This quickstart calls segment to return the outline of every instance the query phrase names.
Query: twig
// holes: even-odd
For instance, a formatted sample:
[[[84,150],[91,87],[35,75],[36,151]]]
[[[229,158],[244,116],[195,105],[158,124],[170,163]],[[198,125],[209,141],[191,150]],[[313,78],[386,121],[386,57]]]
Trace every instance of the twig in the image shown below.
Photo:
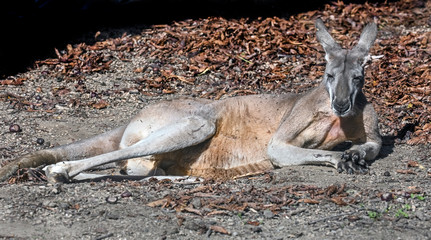
[[[241,60],[250,64],[254,63],[240,56],[237,56],[237,58],[239,58]]]
[[[95,240],[102,240],[113,236],[114,234],[112,233],[108,233],[108,234],[100,236],[100,237],[95,238]]]

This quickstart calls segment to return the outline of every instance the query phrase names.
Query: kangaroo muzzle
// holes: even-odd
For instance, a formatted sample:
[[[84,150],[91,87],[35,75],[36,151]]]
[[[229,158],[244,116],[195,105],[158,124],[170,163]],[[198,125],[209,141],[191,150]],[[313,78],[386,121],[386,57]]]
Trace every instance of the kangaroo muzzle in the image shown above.
[[[334,112],[337,116],[345,116],[350,112],[351,108],[352,105],[350,100],[348,99],[344,99],[346,100],[334,100],[332,104],[332,108]]]

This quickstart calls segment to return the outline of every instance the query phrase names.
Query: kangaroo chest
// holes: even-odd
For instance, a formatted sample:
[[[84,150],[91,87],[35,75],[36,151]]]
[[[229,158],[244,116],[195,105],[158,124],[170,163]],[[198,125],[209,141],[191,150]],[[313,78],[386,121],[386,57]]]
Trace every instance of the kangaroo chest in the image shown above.
[[[362,116],[348,117],[344,118],[338,117],[332,114],[324,113],[318,113],[303,131],[299,134],[298,138],[302,138],[303,146],[305,148],[324,149],[328,150],[345,141],[359,142],[365,140],[365,133]]]

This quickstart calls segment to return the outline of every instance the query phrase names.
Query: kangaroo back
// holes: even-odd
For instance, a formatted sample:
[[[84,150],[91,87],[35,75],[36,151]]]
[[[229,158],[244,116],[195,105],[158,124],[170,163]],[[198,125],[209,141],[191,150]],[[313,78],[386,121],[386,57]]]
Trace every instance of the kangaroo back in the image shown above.
[[[125,129],[125,125],[100,135],[95,136],[91,138],[49,149],[41,150],[21,157],[0,168],[0,181],[4,181],[6,180],[19,169],[24,168],[36,167],[44,165],[54,164],[58,162],[81,159],[98,155],[116,150],[118,150],[122,135]]]

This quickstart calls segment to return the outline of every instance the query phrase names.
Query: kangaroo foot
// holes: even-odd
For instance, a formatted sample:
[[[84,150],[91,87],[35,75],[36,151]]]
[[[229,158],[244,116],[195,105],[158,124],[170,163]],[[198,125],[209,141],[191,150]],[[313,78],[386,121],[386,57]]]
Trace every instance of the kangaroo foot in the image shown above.
[[[68,172],[68,166],[66,163],[62,162],[59,163],[55,164],[53,164],[48,166],[44,169],[48,182],[55,183],[65,183],[70,182],[70,178]]]

